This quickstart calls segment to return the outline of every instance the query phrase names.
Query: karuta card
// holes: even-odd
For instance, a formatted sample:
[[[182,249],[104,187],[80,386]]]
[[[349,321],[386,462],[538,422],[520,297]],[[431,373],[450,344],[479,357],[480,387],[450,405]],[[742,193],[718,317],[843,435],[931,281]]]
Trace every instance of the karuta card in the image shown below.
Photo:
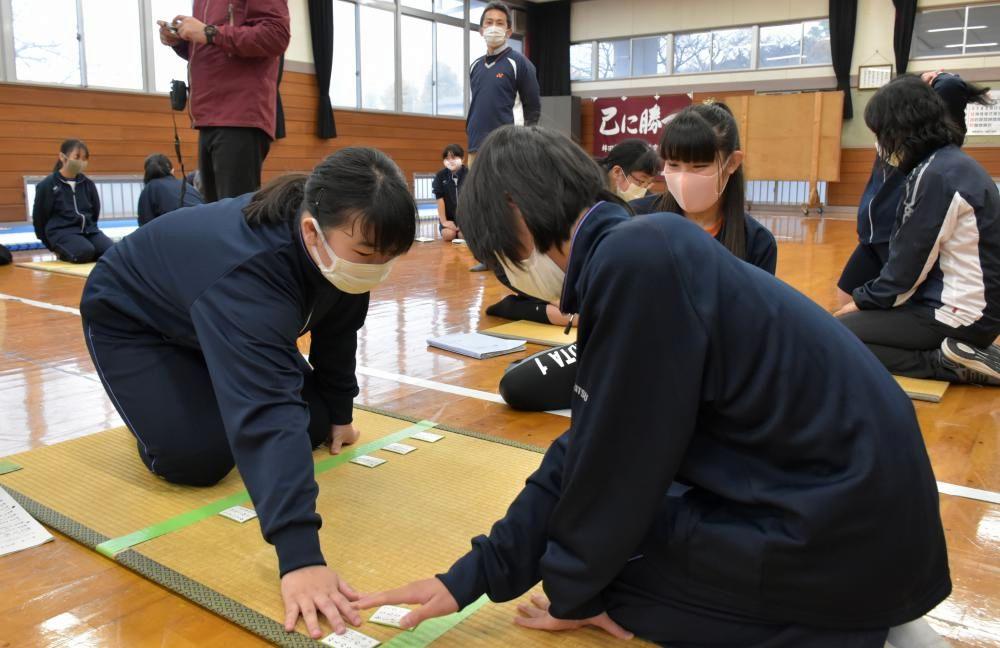
[[[396,606],[382,606],[370,617],[369,622],[396,628],[401,628],[400,624],[403,618],[412,611],[408,608]]]
[[[240,523],[243,523],[257,517],[255,510],[242,506],[234,506],[219,512],[219,515]]]
[[[380,641],[357,631],[348,628],[343,635],[332,634],[319,641],[323,644],[335,648],[374,648],[380,645]]]
[[[386,463],[386,460],[368,455],[361,455],[351,460],[350,462],[370,468],[374,468],[383,464]]]
[[[434,443],[444,438],[443,435],[441,435],[426,431],[422,431],[412,435],[410,438],[429,443]]]
[[[382,448],[387,451],[402,455],[405,455],[416,450],[416,447],[401,443],[393,443]]]

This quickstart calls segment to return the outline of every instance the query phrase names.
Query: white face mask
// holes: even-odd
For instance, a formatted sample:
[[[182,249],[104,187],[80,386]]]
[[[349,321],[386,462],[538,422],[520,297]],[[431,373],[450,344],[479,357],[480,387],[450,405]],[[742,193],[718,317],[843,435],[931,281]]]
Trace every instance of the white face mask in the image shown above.
[[[492,26],[486,28],[483,32],[483,36],[489,48],[495,50],[502,46],[507,39],[506,34],[506,29],[496,26]]]
[[[623,173],[628,186],[623,190],[616,186],[616,194],[625,201],[628,202],[644,197],[647,193],[648,189],[633,183],[629,177]]]
[[[565,272],[547,255],[534,248],[529,258],[522,262],[523,270],[499,254],[498,259],[505,271],[508,279],[513,287],[522,292],[550,303],[558,304],[561,298],[562,290],[565,279]]]
[[[394,260],[383,264],[367,264],[351,262],[338,257],[327,242],[318,222],[315,218],[308,217],[332,263],[328,266],[323,264],[316,246],[310,246],[314,260],[326,279],[337,288],[343,292],[351,294],[360,294],[369,292],[385,280],[390,273]]]

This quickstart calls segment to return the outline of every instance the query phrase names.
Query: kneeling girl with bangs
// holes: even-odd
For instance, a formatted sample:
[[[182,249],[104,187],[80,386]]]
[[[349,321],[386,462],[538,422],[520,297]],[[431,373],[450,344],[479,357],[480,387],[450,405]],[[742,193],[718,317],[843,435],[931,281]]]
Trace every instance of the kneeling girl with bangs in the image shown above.
[[[743,158],[737,125],[733,114],[724,103],[692,105],[678,113],[663,130],[659,146],[668,192],[631,201],[629,205],[637,215],[665,212],[680,214],[701,227],[736,257],[772,275],[776,269],[777,249],[775,238],[769,230],[745,212],[745,183],[742,166]],[[511,407],[521,410],[538,411],[568,408],[577,371],[575,343],[556,349],[549,349],[511,365],[501,380],[499,387],[500,394]]]

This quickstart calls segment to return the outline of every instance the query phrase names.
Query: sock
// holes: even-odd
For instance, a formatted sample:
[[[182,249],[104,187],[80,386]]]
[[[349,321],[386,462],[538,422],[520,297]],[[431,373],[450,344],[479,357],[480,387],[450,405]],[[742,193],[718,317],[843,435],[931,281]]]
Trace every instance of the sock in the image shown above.
[[[546,324],[550,324],[546,312],[547,304],[541,300],[513,295],[509,295],[486,309],[486,314],[512,320],[526,320]]]

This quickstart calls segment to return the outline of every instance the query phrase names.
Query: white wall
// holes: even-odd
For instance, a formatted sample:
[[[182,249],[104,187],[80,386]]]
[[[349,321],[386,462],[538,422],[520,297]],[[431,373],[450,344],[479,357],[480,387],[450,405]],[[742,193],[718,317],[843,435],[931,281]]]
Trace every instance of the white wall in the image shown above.
[[[286,53],[286,61],[290,61],[309,64],[313,63],[312,49],[307,0],[288,0],[291,26],[291,40]]]

